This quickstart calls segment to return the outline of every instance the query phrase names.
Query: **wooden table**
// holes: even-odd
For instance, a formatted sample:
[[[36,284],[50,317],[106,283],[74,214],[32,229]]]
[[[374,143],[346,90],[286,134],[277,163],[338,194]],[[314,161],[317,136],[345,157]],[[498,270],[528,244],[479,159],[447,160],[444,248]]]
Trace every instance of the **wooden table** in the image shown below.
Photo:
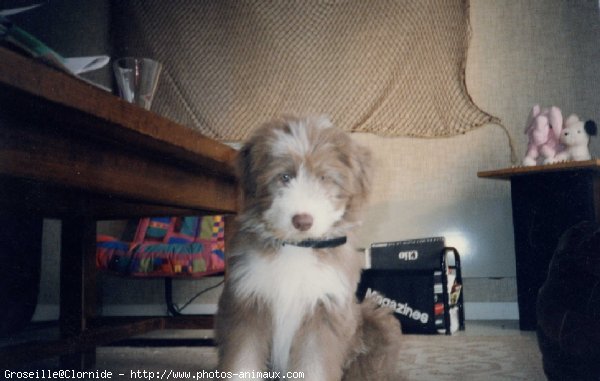
[[[482,178],[509,180],[511,184],[511,190],[516,262],[520,329],[533,331],[536,327],[536,314],[535,309],[538,290],[546,279],[549,263],[561,235],[570,227],[583,220],[600,222],[600,160],[570,162],[531,167],[519,167],[490,171],[479,172],[478,176]]]
[[[60,307],[61,339],[0,348],[0,369],[5,365],[16,366],[19,362],[56,354],[84,351],[88,355],[64,357],[69,367],[84,367],[92,363],[95,346],[154,329],[210,325],[211,317],[168,319],[163,317],[142,319],[122,318],[115,320],[97,318],[95,311],[95,241],[97,220],[156,215],[189,215],[204,213],[234,214],[238,209],[237,186],[232,166],[235,150],[176,123],[124,101],[115,96],[57,70],[6,49],[0,47],[0,203],[3,210],[62,219]]]

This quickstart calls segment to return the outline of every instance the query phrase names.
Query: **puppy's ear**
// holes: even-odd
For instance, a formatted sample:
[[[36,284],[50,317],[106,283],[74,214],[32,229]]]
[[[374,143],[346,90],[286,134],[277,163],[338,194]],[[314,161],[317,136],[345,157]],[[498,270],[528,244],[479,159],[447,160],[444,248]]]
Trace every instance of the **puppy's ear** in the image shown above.
[[[367,148],[361,145],[354,143],[352,159],[352,170],[357,186],[357,196],[361,201],[365,201],[368,197],[371,189],[372,169],[372,158],[371,151]]]
[[[253,171],[254,164],[253,163],[253,153],[254,141],[252,140],[246,143],[237,154],[236,163],[237,175],[245,197],[253,197],[256,193],[256,180]]]

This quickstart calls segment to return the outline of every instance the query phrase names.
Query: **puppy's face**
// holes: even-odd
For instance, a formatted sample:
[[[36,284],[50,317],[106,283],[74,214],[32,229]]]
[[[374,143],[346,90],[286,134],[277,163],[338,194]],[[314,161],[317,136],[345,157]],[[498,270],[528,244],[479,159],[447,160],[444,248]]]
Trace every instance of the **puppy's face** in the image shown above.
[[[368,166],[370,155],[365,149],[357,145],[343,132],[332,127],[326,118],[313,118],[299,119],[289,118],[270,123],[258,130],[240,152],[239,159],[240,177],[245,195],[245,213],[249,213],[262,230],[273,238],[285,240],[297,240],[330,236],[339,234],[353,222],[354,214],[368,193]]]

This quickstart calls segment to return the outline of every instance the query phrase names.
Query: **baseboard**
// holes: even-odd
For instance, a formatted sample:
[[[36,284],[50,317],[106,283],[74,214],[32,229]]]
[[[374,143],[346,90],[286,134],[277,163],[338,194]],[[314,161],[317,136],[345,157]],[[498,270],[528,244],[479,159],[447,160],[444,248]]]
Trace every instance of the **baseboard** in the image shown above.
[[[167,316],[167,307],[163,304],[156,305],[148,304],[143,304],[139,305],[107,305],[102,307],[102,316]],[[180,313],[185,314],[215,314],[217,310],[217,304],[191,304]]]
[[[464,304],[465,312],[465,320],[519,320],[518,306],[518,302],[469,302]]]
[[[465,316],[466,320],[518,320],[518,304],[515,302],[471,302],[465,304]],[[102,307],[102,315],[107,316],[167,316],[167,310],[165,305],[149,304],[141,304],[139,305],[107,305]],[[59,315],[59,305],[38,305],[33,318],[34,321],[45,321],[58,319]],[[182,313],[187,314],[212,314],[216,313],[217,308],[216,304],[192,304],[185,309]]]
[[[167,308],[165,304],[142,304],[138,305],[132,304],[126,305],[106,305],[101,308],[101,316],[167,316]],[[37,305],[32,321],[42,321],[57,320],[59,317],[59,305]],[[217,304],[192,304],[182,311],[183,314],[215,314],[217,310]]]

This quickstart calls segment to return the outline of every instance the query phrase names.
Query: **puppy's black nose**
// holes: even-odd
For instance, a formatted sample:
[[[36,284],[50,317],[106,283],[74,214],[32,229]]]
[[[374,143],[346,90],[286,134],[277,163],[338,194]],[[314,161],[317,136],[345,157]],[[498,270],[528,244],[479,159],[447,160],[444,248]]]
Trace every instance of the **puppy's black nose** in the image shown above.
[[[301,213],[303,214],[297,214],[292,217],[292,222],[295,228],[301,231],[306,231],[310,229],[313,223],[313,217],[309,214]]]

